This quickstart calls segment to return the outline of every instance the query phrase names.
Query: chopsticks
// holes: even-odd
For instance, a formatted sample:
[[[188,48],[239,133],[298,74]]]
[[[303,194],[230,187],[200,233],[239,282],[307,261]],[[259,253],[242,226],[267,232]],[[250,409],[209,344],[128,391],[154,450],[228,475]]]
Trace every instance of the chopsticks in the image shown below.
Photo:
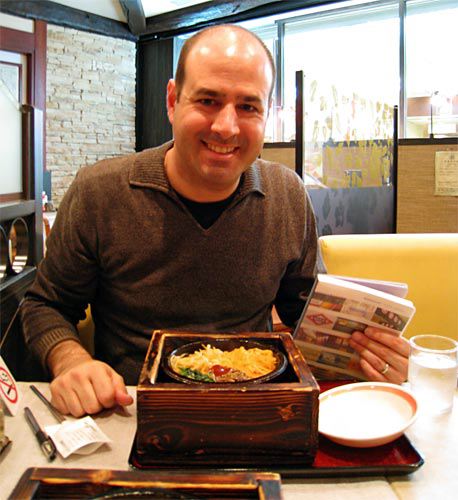
[[[66,420],[65,418],[59,410],[53,406],[51,402],[39,391],[37,387],[32,384],[30,387],[31,389],[38,397],[48,408],[52,414],[59,422],[60,423],[64,422]]]

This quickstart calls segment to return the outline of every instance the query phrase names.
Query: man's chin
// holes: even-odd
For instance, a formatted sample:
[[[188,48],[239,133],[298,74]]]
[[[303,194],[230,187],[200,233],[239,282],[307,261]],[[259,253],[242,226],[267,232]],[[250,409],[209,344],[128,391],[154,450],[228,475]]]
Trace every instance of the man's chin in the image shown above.
[[[204,178],[206,186],[211,190],[217,192],[224,192],[229,191],[228,197],[232,191],[236,188],[240,180],[241,172],[235,172],[228,169],[224,169],[220,167],[210,167],[205,170],[204,174]]]

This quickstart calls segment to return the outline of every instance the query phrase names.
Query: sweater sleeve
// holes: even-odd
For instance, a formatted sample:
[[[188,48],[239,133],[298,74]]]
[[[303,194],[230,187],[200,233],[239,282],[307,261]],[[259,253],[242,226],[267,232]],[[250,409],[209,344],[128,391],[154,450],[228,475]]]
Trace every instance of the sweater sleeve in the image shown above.
[[[290,327],[294,327],[300,316],[315,279],[317,273],[321,273],[326,272],[319,249],[316,224],[314,212],[308,195],[304,187],[303,198],[299,203],[302,203],[303,217],[304,221],[301,246],[302,250],[300,257],[296,260],[290,262],[282,279],[275,301],[275,305],[280,318],[284,324]]]
[[[46,369],[46,358],[51,349],[61,341],[71,339],[79,341],[76,326],[79,320],[84,318],[87,305],[94,296],[97,283],[97,273],[95,253],[96,245],[96,231],[93,225],[94,215],[89,216],[90,211],[84,199],[84,190],[77,176],[64,197],[58,211],[53,228],[48,238],[46,255],[38,267],[37,275],[34,282],[25,295],[21,308],[22,326],[25,340],[31,351]]]

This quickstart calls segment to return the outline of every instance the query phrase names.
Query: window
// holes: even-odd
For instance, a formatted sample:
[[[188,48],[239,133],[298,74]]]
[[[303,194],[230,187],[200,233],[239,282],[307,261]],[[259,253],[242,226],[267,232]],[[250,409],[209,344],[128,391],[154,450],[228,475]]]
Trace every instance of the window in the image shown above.
[[[354,140],[380,138],[385,137],[377,120],[387,106],[392,107],[397,104],[399,92],[398,59],[399,22],[397,18],[397,2],[342,8],[327,12],[307,15],[297,20],[285,20],[284,53],[284,112],[288,119],[284,124],[284,140],[288,141],[295,137],[294,115],[295,105],[295,71],[303,70],[305,78],[305,120],[304,127],[306,140]]]
[[[458,44],[458,5],[456,0],[413,0],[407,2],[405,26],[406,38],[406,86],[407,105],[405,137],[410,138],[445,137],[458,135],[458,68],[456,51]]]
[[[22,118],[21,105],[25,104],[27,72],[26,56],[14,52],[0,51],[0,133],[2,137],[0,149],[0,155],[2,159],[2,167],[0,189],[0,201],[17,200],[24,198],[23,172],[23,159]]]
[[[315,82],[323,89],[327,87],[331,102],[336,92],[340,100],[354,101],[354,105],[392,107],[400,104],[400,96],[405,95],[399,114],[401,126],[398,132],[399,137],[421,138],[458,135],[458,66],[455,61],[457,44],[458,8],[456,0],[384,0],[378,1],[352,0],[337,2],[240,23],[240,25],[257,33],[276,57],[278,77],[265,138],[266,142],[289,142],[295,140],[295,74],[297,70],[304,70],[306,86]],[[337,117],[335,108],[331,115],[324,113],[321,119],[331,125],[333,138],[377,139],[377,124],[370,122],[371,114],[350,123],[344,115]],[[404,4],[405,8],[404,40],[401,39],[401,25],[400,10]],[[175,59],[184,39],[191,35],[176,37]],[[405,48],[404,69],[400,71],[400,52]]]
[[[356,187],[374,187],[390,185],[392,180],[394,119],[393,110],[399,95],[398,57],[399,23],[397,2],[378,2],[369,4],[345,7],[284,20],[284,90],[283,113],[288,117],[283,126],[284,139],[288,141],[295,137],[295,121],[296,71],[302,70],[304,76],[303,87],[303,176],[308,185],[324,185],[335,188]]]

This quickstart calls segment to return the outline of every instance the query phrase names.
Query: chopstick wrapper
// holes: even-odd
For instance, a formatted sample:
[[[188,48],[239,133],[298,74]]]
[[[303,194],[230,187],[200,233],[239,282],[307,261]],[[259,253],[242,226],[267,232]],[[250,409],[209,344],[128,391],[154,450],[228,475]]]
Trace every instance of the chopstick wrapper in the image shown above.
[[[101,430],[96,423],[89,415],[83,418],[76,420],[66,420],[60,424],[45,427],[46,432],[53,441],[60,455],[65,458],[74,453],[76,454],[87,455],[93,453],[102,445],[111,441]]]

